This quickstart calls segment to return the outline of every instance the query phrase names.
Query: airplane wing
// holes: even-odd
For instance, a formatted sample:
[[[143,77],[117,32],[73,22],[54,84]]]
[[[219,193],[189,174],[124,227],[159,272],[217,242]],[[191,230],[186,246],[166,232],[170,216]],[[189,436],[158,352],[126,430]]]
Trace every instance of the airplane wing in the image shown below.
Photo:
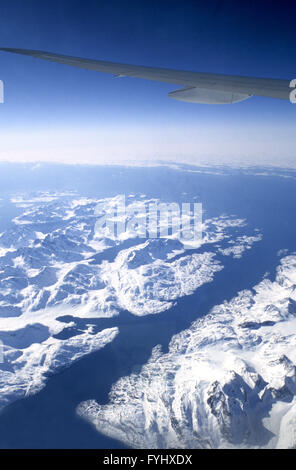
[[[170,98],[188,102],[214,104],[228,104],[233,103],[247,99],[254,95],[288,100],[291,92],[290,84],[289,80],[240,76],[187,71],[169,69],[137,65],[131,65],[106,61],[88,59],[35,50],[4,48],[0,48],[0,50],[13,53],[27,55],[32,57],[46,60],[90,70],[114,74],[118,77],[128,77],[139,78],[181,85],[185,87],[169,93]]]

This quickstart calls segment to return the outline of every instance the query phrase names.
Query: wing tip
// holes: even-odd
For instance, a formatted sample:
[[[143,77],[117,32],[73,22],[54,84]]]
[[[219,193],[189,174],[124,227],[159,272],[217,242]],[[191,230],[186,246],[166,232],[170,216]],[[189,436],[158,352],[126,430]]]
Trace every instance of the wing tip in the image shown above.
[[[9,52],[17,53],[18,52],[26,52],[26,49],[22,49],[10,48],[2,47],[1,46],[0,51]]]
[[[43,52],[41,51],[33,50],[29,49],[13,48],[0,47],[0,51],[16,53],[23,54],[27,54],[29,55],[33,53]]]

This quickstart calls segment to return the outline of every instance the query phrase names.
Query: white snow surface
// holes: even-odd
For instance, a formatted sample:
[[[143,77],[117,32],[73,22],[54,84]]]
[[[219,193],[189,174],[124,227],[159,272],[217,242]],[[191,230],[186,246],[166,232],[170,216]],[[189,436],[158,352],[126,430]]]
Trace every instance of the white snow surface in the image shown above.
[[[239,245],[250,246],[259,240],[257,232],[248,236],[252,238],[242,242],[242,231],[246,226],[246,221],[235,216],[223,214],[219,217],[203,220],[203,240],[199,245],[201,249],[204,243],[212,248],[199,252],[187,252],[177,238],[134,240],[134,233],[127,231],[124,237],[110,237],[103,231],[97,234],[94,229],[99,215],[109,214],[119,197],[100,199],[85,198],[72,193],[37,193],[28,195],[16,195],[11,201],[22,212],[14,219],[10,228],[0,234],[0,408],[17,399],[40,390],[45,384],[49,373],[54,373],[85,355],[101,348],[114,339],[119,331],[117,327],[105,329],[95,333],[90,326],[63,340],[63,333],[73,326],[63,316],[94,318],[117,316],[123,308],[135,315],[157,314],[170,308],[180,297],[191,294],[203,284],[213,281],[215,274],[224,267],[217,257],[223,240],[223,247]],[[149,203],[143,194],[137,197],[130,195],[131,203],[135,207],[143,208],[143,201]],[[232,250],[223,256],[233,255]],[[131,242],[129,246],[123,245],[127,241]]]
[[[242,228],[247,222],[234,216],[223,215],[210,219],[205,219],[203,223],[203,238],[199,246],[207,244],[213,248],[199,253],[187,254],[179,240],[175,238],[162,238],[142,240],[138,238],[126,249],[123,242],[134,239],[134,233],[127,230],[124,235],[108,237],[103,228],[101,234],[94,231],[99,215],[110,213],[120,197],[95,200],[67,194],[62,195],[45,193],[27,197],[17,196],[12,200],[24,211],[14,219],[14,226],[0,235],[0,329],[2,316],[6,318],[21,316],[25,312],[34,312],[55,306],[70,307],[79,311],[79,316],[111,317],[118,314],[121,309],[127,309],[135,315],[155,314],[170,308],[177,298],[193,293],[198,287],[207,282],[211,282],[216,272],[224,268],[215,256],[221,252],[225,256],[236,256],[238,250],[240,255],[254,243],[260,241],[261,235],[249,236],[241,235]],[[140,196],[139,207],[134,196],[130,196],[132,207],[142,208],[144,199]],[[101,259],[96,262],[94,258],[101,254]],[[220,246],[222,240],[224,249]]]
[[[283,257],[278,266],[275,281],[265,279],[251,290],[244,290],[231,300],[213,308],[209,314],[193,323],[190,328],[173,337],[167,354],[162,353],[160,346],[155,348],[148,363],[142,366],[141,371],[122,378],[112,386],[109,405],[101,405],[93,400],[82,403],[77,410],[80,415],[91,422],[100,432],[117,439],[132,447],[141,448],[296,448],[296,255]]]

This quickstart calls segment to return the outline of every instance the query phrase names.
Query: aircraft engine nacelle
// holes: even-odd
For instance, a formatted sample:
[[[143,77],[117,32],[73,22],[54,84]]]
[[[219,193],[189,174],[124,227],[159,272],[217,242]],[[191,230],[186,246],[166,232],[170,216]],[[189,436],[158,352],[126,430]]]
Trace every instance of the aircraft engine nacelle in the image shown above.
[[[195,87],[186,88],[174,91],[169,93],[168,96],[174,99],[187,102],[209,104],[229,104],[234,103],[245,100],[251,97],[252,95],[240,93],[235,93],[231,92],[212,89],[199,88]]]

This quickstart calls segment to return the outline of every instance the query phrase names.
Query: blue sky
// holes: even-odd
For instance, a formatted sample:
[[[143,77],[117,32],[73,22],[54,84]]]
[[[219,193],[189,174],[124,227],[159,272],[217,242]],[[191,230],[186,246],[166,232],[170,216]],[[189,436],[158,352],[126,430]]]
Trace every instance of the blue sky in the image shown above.
[[[296,166],[294,139],[296,119],[296,105],[279,100],[255,97],[247,101],[229,106],[211,106],[178,102],[167,98],[167,93],[179,87],[168,84],[125,78],[115,80],[108,75],[82,70],[25,57],[0,53],[0,78],[5,84],[5,103],[0,105],[0,160],[41,160],[95,163],[129,160],[156,159],[198,162],[232,163],[243,162]],[[296,77],[296,63],[295,30],[296,4],[292,1],[239,1],[141,0],[136,1],[102,0],[43,0],[13,0],[0,3],[0,43],[2,47],[17,47],[43,50],[90,58],[197,71],[292,79]]]

